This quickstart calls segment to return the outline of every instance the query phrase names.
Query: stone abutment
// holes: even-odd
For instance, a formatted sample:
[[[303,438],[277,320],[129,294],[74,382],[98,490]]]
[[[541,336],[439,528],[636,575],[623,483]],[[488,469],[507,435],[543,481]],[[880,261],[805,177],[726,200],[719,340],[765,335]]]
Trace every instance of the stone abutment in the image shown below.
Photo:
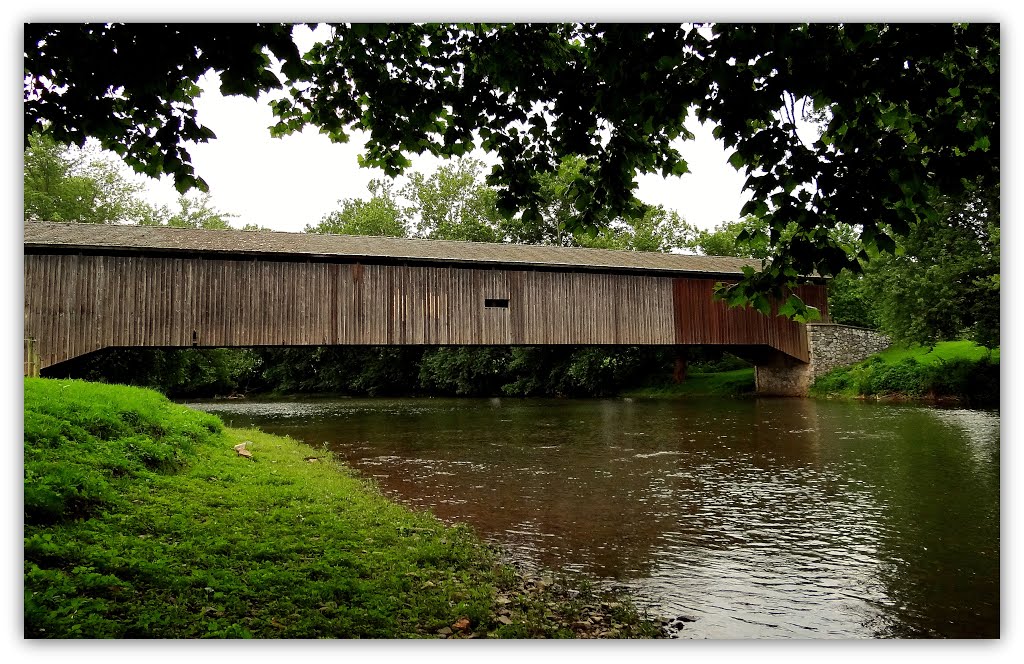
[[[755,371],[757,394],[767,396],[806,396],[815,379],[837,367],[851,365],[891,346],[891,341],[886,335],[874,330],[846,325],[826,323],[811,323],[806,325],[810,362],[805,364],[781,356],[777,362],[757,365]]]

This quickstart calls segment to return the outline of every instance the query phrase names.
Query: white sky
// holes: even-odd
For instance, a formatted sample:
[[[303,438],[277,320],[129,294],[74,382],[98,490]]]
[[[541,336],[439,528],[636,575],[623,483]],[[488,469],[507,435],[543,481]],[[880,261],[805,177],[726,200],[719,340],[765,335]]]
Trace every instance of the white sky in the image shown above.
[[[344,198],[368,197],[367,185],[371,179],[384,177],[382,170],[358,167],[357,157],[364,145],[357,132],[347,144],[335,144],[310,126],[298,134],[272,139],[267,128],[275,122],[265,98],[258,101],[242,97],[222,97],[217,88],[216,77],[203,77],[203,93],[196,102],[198,121],[212,129],[218,138],[189,148],[196,171],[210,186],[211,201],[221,211],[239,215],[230,221],[236,226],[252,223],[276,230],[297,232],[338,207],[337,201]],[[711,134],[711,125],[702,125],[692,118],[688,126],[696,139],[677,143],[692,172],[680,177],[664,178],[659,175],[639,175],[637,194],[641,200],[677,211],[690,223],[705,228],[739,218],[739,211],[746,197],[741,191],[744,178],[727,163],[729,153]],[[147,178],[147,199],[154,203],[172,205],[178,196],[168,177],[158,182]],[[444,161],[428,155],[411,155],[412,169],[430,174]],[[492,164],[495,158],[479,150],[470,156]]]
[[[323,215],[337,208],[337,201],[344,198],[368,197],[367,185],[371,179],[384,177],[381,170],[358,167],[357,157],[363,147],[356,137],[346,144],[335,144],[312,128],[280,139],[271,138],[267,129],[273,121],[268,105],[240,97],[226,98],[214,92],[204,94],[197,103],[199,121],[218,134],[213,141],[190,148],[196,172],[209,184],[212,203],[221,211],[239,215],[231,221],[236,226],[252,223],[282,231],[302,231],[306,224],[315,224]],[[739,219],[739,210],[745,198],[741,194],[743,179],[727,162],[728,153],[710,134],[710,128],[693,121],[691,128],[697,138],[679,146],[692,171],[680,178],[664,178],[659,175],[639,175],[637,193],[641,200],[678,211],[689,223],[709,228],[723,221]],[[148,181],[146,197],[153,203],[173,205],[177,195],[168,177],[160,181]],[[417,155],[412,157],[412,169],[431,174],[443,161],[428,155]],[[470,155],[491,164],[492,157],[477,151]]]

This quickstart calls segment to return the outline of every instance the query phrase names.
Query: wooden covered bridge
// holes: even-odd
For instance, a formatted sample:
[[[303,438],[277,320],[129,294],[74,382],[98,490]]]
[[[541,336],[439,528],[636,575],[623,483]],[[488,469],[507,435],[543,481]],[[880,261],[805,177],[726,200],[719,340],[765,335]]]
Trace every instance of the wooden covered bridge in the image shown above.
[[[33,342],[41,369],[105,347],[239,347],[281,345],[723,345],[746,353],[758,363],[807,363],[809,356],[805,325],[712,301],[714,284],[741,277],[743,266],[759,264],[745,259],[573,248],[290,233],[29,222],[24,225],[24,335]],[[807,283],[797,293],[828,317],[824,284]]]

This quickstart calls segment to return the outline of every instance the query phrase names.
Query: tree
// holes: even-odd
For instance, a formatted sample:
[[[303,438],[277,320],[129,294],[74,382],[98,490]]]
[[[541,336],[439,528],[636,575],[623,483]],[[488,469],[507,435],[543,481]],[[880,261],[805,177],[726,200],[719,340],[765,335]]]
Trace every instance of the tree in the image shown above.
[[[696,232],[696,228],[687,223],[677,211],[666,210],[662,205],[646,208],[642,216],[623,220],[620,234],[625,240],[623,248],[635,251],[660,252],[668,252],[685,247],[692,242],[692,238]]]
[[[42,128],[79,143],[92,134],[143,173],[171,173],[180,187],[197,186],[183,142],[208,140],[213,134],[194,120],[195,79],[209,68],[222,72],[223,92],[252,96],[284,86],[287,93],[270,101],[278,120],[271,133],[282,136],[311,124],[336,141],[347,141],[352,127],[370,134],[362,162],[396,176],[411,164],[408,155],[425,153],[445,157],[464,155],[477,143],[500,159],[488,177],[502,210],[520,209],[528,222],[540,216],[539,173],[556,174],[563,156],[576,154],[586,163],[565,193],[579,210],[573,228],[599,228],[610,219],[643,210],[633,195],[637,173],[685,174],[688,168],[672,141],[692,138],[683,123],[690,114],[716,125],[715,134],[735,150],[729,161],[745,173],[752,200],[739,214],[768,219],[772,257],[763,270],[720,293],[732,303],[749,302],[755,292],[779,294],[801,274],[860,270],[857,259],[831,240],[827,230],[842,222],[858,227],[865,254],[891,252],[916,221],[934,217],[939,196],[960,196],[969,182],[991,186],[999,179],[999,26],[995,24],[717,24],[710,26],[623,24],[362,24],[333,26],[331,36],[300,59],[285,26],[27,25],[25,44],[25,131]],[[798,103],[827,120],[818,139],[807,145],[796,132],[794,112]],[[282,61],[282,80],[274,76],[264,48]],[[779,233],[793,222],[797,231],[784,240]]]
[[[584,230],[574,223],[581,213],[570,194],[573,184],[587,167],[584,159],[576,154],[563,157],[556,173],[540,173],[535,176],[539,186],[540,212],[538,217],[521,216],[506,223],[511,241],[521,243],[644,251],[669,251],[687,246],[696,229],[685,222],[678,212],[666,210],[663,206],[644,205],[640,212],[620,217],[607,216],[598,227]]]
[[[521,242],[533,244],[548,244],[558,246],[580,246],[577,238],[585,236],[577,226],[576,221],[585,210],[584,201],[574,194],[573,186],[592,168],[583,156],[573,154],[562,157],[555,172],[540,171],[534,175],[538,199],[538,215],[523,215],[521,219]],[[598,228],[607,230],[614,216],[609,212],[605,212],[600,224],[595,224],[589,237],[594,238],[599,234]]]
[[[167,349],[145,348],[106,348],[58,364],[45,370],[45,376],[56,378],[67,377],[93,381],[150,387],[170,396],[226,396],[246,389],[256,379],[261,364],[257,352],[249,349],[223,348],[189,348]]]
[[[662,205],[646,208],[641,215],[615,219],[608,226],[596,232],[576,231],[563,237],[563,241],[566,246],[621,250],[653,252],[669,252],[691,245],[697,229],[685,222],[678,212],[666,210]]]
[[[140,183],[132,181],[121,172],[119,163],[98,153],[92,145],[83,150],[57,144],[52,138],[38,134],[32,134],[24,154],[24,212],[26,220],[93,223],[122,223],[136,221],[147,217],[150,210],[139,195],[143,188]]]
[[[380,180],[372,180],[367,186],[372,196],[367,202],[362,199],[344,199],[339,201],[340,209],[328,213],[315,226],[307,225],[304,232],[311,233],[380,236],[407,237],[409,233],[408,212],[398,201],[390,183]]]
[[[833,322],[880,328],[899,342],[932,344],[938,341],[970,339],[988,347],[999,346],[1000,298],[999,191],[978,192],[956,199],[947,199],[938,206],[940,218],[915,224],[908,236],[900,238],[894,255],[878,255],[863,265],[863,272],[842,271],[829,282],[829,311]]]
[[[997,190],[986,195],[974,194],[941,203],[942,214],[938,222],[917,224],[900,242],[898,254],[877,259],[866,267],[863,288],[874,303],[874,315],[882,329],[901,341],[926,343],[967,338],[989,347],[999,346],[1000,301],[999,198]]]
[[[34,133],[24,154],[24,203],[26,220],[91,223],[152,225],[212,229],[231,229],[229,220],[237,215],[220,211],[213,205],[210,194],[178,196],[177,209],[152,205],[143,198],[144,186],[125,172],[124,164],[90,144],[83,148],[58,144],[49,136]]]
[[[729,256],[766,259],[769,254],[767,233],[768,225],[766,220],[749,215],[739,221],[733,222],[723,222],[711,230],[699,230],[692,239],[690,247],[707,256]]]
[[[420,386],[430,392],[438,392],[463,396],[500,394],[502,384],[507,380],[509,359],[512,349],[508,347],[481,347],[464,346],[460,347],[442,347],[426,350],[422,356],[418,380]]]
[[[864,274],[855,274],[847,270],[843,270],[827,283],[829,317],[833,323],[876,329],[881,327],[878,317],[879,294]],[[879,264],[875,262],[868,269],[872,269]]]
[[[447,164],[443,164],[429,176],[416,172],[409,175],[409,182],[401,190],[402,195],[412,202],[411,210],[416,219],[415,235],[422,238],[486,242],[501,242],[507,239],[503,226],[505,221],[496,206],[497,192],[483,182],[484,164],[476,159],[458,158]]]
[[[210,195],[205,193],[197,196],[180,195],[177,200],[177,210],[171,210],[165,206],[154,208],[148,218],[141,221],[139,225],[161,225],[173,227],[217,230],[232,229],[229,219],[238,215],[221,211],[214,207]]]

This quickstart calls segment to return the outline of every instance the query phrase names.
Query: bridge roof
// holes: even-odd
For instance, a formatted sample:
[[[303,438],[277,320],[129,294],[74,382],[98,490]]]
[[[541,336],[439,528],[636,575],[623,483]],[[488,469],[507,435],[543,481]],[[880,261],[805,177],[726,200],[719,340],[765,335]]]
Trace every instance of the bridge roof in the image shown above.
[[[494,266],[575,270],[663,272],[717,275],[741,275],[743,265],[760,269],[760,261],[742,258],[512,244],[298,233],[270,231],[212,230],[156,226],[105,225],[77,223],[26,222],[24,226],[24,247],[35,251],[58,250],[64,251],[117,252],[264,257],[271,259],[307,258],[353,262],[400,262],[474,266]]]

